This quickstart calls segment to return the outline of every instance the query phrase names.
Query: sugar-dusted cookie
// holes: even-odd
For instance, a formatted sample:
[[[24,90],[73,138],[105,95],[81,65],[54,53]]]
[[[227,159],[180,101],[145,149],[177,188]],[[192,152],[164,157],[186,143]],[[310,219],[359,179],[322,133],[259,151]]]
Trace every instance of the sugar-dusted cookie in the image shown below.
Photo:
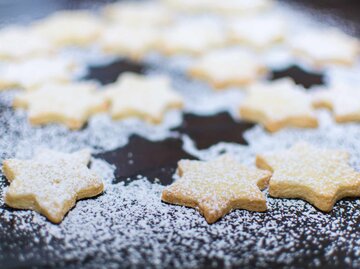
[[[290,40],[290,44],[294,54],[312,62],[316,66],[325,66],[331,64],[351,65],[355,63],[359,55],[360,50],[359,41],[335,29],[331,29],[329,30],[307,31],[295,35],[293,39]]]
[[[165,188],[162,193],[162,200],[169,203],[182,205],[197,208],[209,223],[213,223],[233,209],[244,209],[252,211],[266,211],[267,207],[265,197],[260,190],[266,187],[271,174],[269,172],[247,167],[240,164],[230,155],[224,155],[216,159],[207,162],[201,161],[181,160],[178,164],[178,173],[180,178],[171,185]]]
[[[47,55],[54,51],[50,43],[46,39],[27,28],[14,26],[10,26],[0,30],[0,60],[22,60],[26,58],[39,56],[43,55]]]
[[[255,13],[267,9],[272,6],[273,1],[271,0],[230,0],[224,1],[210,0],[206,0],[212,3],[210,5],[209,7],[212,11],[218,13],[222,13],[226,15],[235,15]]]
[[[167,5],[173,8],[181,11],[203,13],[207,13],[211,12],[214,13],[218,13],[228,15],[234,15],[247,14],[256,12],[261,11],[270,7],[273,1],[269,0],[228,0],[224,1],[212,0],[195,0],[197,1],[189,0],[163,0]]]
[[[77,200],[95,196],[103,192],[104,187],[101,179],[92,171],[87,166],[91,157],[89,150],[82,150],[70,154],[62,153],[50,150],[42,150],[30,160],[8,159],[3,162],[3,172],[10,184],[6,191],[4,199],[6,204],[13,208],[35,210],[46,217],[51,221],[55,223],[60,223],[66,214],[75,204]]]
[[[159,31],[155,28],[150,27],[146,26],[133,26],[115,25],[117,26],[108,27],[103,33],[102,37],[99,41],[100,43],[100,47],[107,53],[116,54],[127,57],[131,58],[138,59],[142,57],[148,52],[152,50],[156,45],[159,39]]]
[[[30,123],[36,125],[54,123],[61,123],[72,129],[77,129],[81,128],[92,114],[104,111],[107,109],[107,102],[103,95],[96,91],[96,84],[89,82],[80,82],[65,85],[59,84],[47,84],[36,90],[19,93],[14,100],[14,107],[19,108],[24,108],[28,110],[28,116]]]
[[[0,67],[0,90],[4,90],[14,88],[19,88],[27,90],[32,90],[46,83],[65,83],[70,81],[78,67],[77,63],[69,59],[60,57],[48,57],[46,58],[35,58],[20,62],[16,62],[8,63]]]
[[[339,150],[320,149],[306,143],[301,142],[286,150],[269,154],[261,154],[257,156],[256,164],[260,168],[270,170],[273,174],[270,180],[269,188],[269,192],[271,196],[282,198],[300,198],[307,201],[323,211],[330,211],[337,200],[347,197],[351,197],[360,196],[360,173],[356,172],[348,163],[349,159],[349,153]]]
[[[231,87],[243,86],[253,82],[266,74],[267,68],[259,61],[255,55],[247,51],[239,50],[234,50],[222,49],[209,52],[193,62],[190,66],[188,72],[190,76],[206,81],[217,89],[221,89]]]
[[[88,45],[98,38],[103,27],[101,20],[89,12],[85,11],[60,11],[44,19],[34,23],[33,26],[34,31],[46,38],[56,46],[63,46],[72,45],[79,46]]]
[[[359,88],[353,85],[337,84],[328,88],[324,88],[314,92],[313,97],[313,103],[314,107],[319,108],[327,108],[333,111],[336,122],[341,123],[343,122],[360,121],[360,93]]]
[[[157,26],[169,24],[173,19],[174,14],[172,14],[172,11],[165,6],[158,3],[152,2],[118,2],[113,4],[109,4],[104,7],[102,13],[104,17],[119,25],[138,26]]]
[[[313,110],[310,97],[303,88],[295,84],[291,79],[286,78],[271,82],[256,83],[249,88],[248,95],[240,106],[240,116],[244,119],[260,123],[270,132],[274,132],[287,126],[307,128],[314,128],[318,126],[318,122]]]
[[[159,123],[162,121],[164,113],[171,108],[183,108],[183,101],[181,96],[173,90],[167,77],[159,76],[148,77],[132,73],[124,73],[119,77],[118,81],[108,87],[105,94],[107,97],[110,104],[110,113],[113,119],[120,119],[128,117],[138,117],[152,123]]]
[[[202,19],[190,19],[188,20],[181,21],[174,25],[170,26],[161,33],[158,44],[158,49],[163,53],[167,55],[180,54],[200,55],[210,49],[222,46],[226,40],[226,36],[223,27],[220,23],[214,21]]]
[[[272,15],[258,15],[254,16],[246,16],[234,18],[229,21],[229,35],[231,40],[235,43],[245,44],[253,47],[257,49],[263,49],[275,44],[281,41],[285,38],[286,30],[285,23],[280,17]]]

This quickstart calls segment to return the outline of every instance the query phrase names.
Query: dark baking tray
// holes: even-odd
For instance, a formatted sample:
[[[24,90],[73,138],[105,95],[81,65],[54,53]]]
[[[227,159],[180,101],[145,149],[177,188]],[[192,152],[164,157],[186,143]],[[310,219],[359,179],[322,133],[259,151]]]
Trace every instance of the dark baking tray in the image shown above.
[[[165,186],[171,182],[171,176],[175,171],[177,160],[184,158],[195,158],[182,149],[181,139],[169,138],[162,141],[153,142],[138,136],[132,136],[126,146],[111,152],[106,152],[96,155],[122,168],[116,172],[116,179],[114,183],[122,181],[140,174],[147,176],[151,180],[158,177]],[[236,142],[246,145],[246,141],[240,136],[234,136],[233,133],[241,134],[246,130],[253,126],[252,124],[233,121],[229,114],[225,113],[205,117],[188,114],[184,115],[184,120],[181,126],[177,127],[174,132],[187,134],[194,139],[199,148],[204,148],[221,141]],[[94,8],[108,1],[84,0],[18,0],[14,1],[1,0],[0,5],[0,24],[15,23],[26,23],[34,19],[43,17],[57,10],[65,9]],[[25,260],[20,259],[18,254],[30,251],[27,243],[32,237],[26,233],[20,234],[12,234],[14,223],[7,223],[0,233],[0,269],[15,268],[60,268],[51,264],[60,264],[59,262],[49,260],[49,256],[43,252],[41,245],[50,244],[56,249],[58,242],[54,241],[47,243],[42,239],[36,257]],[[292,1],[282,1],[300,8],[305,12],[334,24],[350,34],[360,36],[360,1],[341,0],[315,1],[308,0]],[[320,238],[321,245],[311,244],[304,245],[300,244],[296,245],[294,251],[301,251],[305,248],[310,248],[306,256],[302,259],[298,259],[285,266],[296,268],[309,268],[309,262],[318,259],[320,268],[347,268],[352,266],[346,263],[347,249],[341,248],[331,254],[333,259],[325,259],[322,251],[330,241],[326,238]],[[105,84],[115,80],[119,73],[126,71],[143,72],[146,67],[140,63],[135,63],[121,60],[105,67],[92,68],[88,77],[98,79]],[[273,72],[273,78],[290,76],[306,87],[323,82],[321,74],[308,73],[295,66],[286,70]],[[204,268],[223,268],[222,261],[209,258],[204,260],[199,267]],[[68,261],[60,266],[63,268],[74,268],[87,267],[93,257],[90,257],[79,265],[78,261]],[[133,153],[134,165],[130,166],[126,165],[128,151]],[[280,268],[286,265],[282,263],[266,264],[266,268]],[[340,214],[343,208],[346,211],[346,205],[340,204],[332,214]],[[155,266],[146,262],[142,264],[136,264],[136,268],[151,267]],[[244,264],[241,268],[255,268],[256,264]],[[152,158],[151,154],[145,153],[156,151],[158,158]],[[103,260],[102,264],[105,269],[108,260]],[[346,225],[341,225],[339,229],[346,229]],[[347,217],[345,212],[342,217],[345,221]],[[12,209],[5,207],[5,211]],[[3,221],[0,215],[0,223]],[[120,263],[119,268],[124,267]],[[1,129],[7,126],[0,126]],[[299,223],[294,225],[303,225]],[[360,222],[355,225],[359,226]]]

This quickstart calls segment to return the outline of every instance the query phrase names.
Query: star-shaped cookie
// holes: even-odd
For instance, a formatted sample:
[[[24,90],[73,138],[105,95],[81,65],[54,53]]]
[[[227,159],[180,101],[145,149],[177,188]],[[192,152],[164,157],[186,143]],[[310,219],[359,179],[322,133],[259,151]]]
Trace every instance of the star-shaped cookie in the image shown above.
[[[345,197],[351,197],[360,196],[360,173],[356,172],[348,163],[349,159],[349,153],[339,150],[320,149],[306,143],[301,142],[286,150],[269,154],[261,154],[257,156],[256,163],[259,168],[268,170],[273,172],[269,186],[269,192],[271,196],[282,198],[302,198],[321,210],[327,212],[331,210],[336,201]]]
[[[193,19],[178,22],[177,24],[170,26],[162,32],[158,42],[158,49],[163,53],[167,55],[183,54],[198,55],[203,53],[211,49],[224,45],[226,37],[225,36],[223,27],[216,22],[208,20],[197,20]]]
[[[151,123],[159,123],[162,121],[164,113],[168,110],[174,108],[183,108],[183,100],[181,96],[171,88],[170,82],[168,78],[163,76],[158,76],[148,77],[132,73],[123,73],[115,83],[108,86],[105,94],[110,104],[110,113],[113,119],[120,119],[133,116],[141,118]]]
[[[55,223],[60,223],[66,214],[75,204],[77,200],[95,196],[101,193],[104,188],[102,180],[93,172],[87,166],[91,157],[90,153],[87,149],[69,154],[61,153],[50,150],[42,150],[30,160],[8,159],[3,162],[3,172],[10,184],[5,194],[5,203],[11,207],[22,209],[29,209],[34,210],[45,216],[51,221]]]
[[[275,44],[280,42],[285,38],[286,30],[285,23],[280,17],[272,15],[272,16],[256,15],[258,16],[246,16],[230,20],[229,23],[230,39],[236,44],[246,44],[257,49],[264,49]]]
[[[306,128],[314,128],[318,126],[318,122],[313,110],[310,97],[302,87],[295,84],[291,79],[286,78],[270,82],[256,83],[249,88],[248,96],[244,100],[240,106],[240,114],[243,119],[260,123],[270,132],[274,132],[288,126]]]
[[[239,15],[255,13],[264,10],[268,8],[272,5],[273,1],[271,0],[230,0],[224,1],[210,0],[206,0],[211,11],[218,13],[222,13],[226,15],[235,15],[233,16]]]
[[[331,30],[308,31],[300,33],[290,40],[290,44],[294,54],[298,55],[311,62],[316,66],[322,67],[330,64],[353,65],[358,58],[360,50],[360,44],[358,40],[334,29],[329,29]]]
[[[333,111],[336,122],[341,123],[343,122],[360,121],[360,102],[359,104],[360,96],[360,90],[352,85],[339,84],[329,87],[331,88],[325,88],[318,91],[314,92],[313,97],[313,105],[317,108],[327,108]]]
[[[271,0],[228,0],[224,1],[212,0],[199,0],[195,1],[191,0],[162,0],[169,6],[178,10],[189,12],[206,13],[206,14],[210,12],[223,14],[226,15],[239,15],[259,12],[270,7],[273,1]]]
[[[17,108],[24,108],[28,110],[28,116],[31,124],[37,125],[42,124],[57,123],[61,123],[72,129],[77,129],[81,128],[92,114],[104,111],[107,109],[107,102],[103,95],[96,91],[96,84],[89,82],[79,82],[65,85],[57,84],[48,84],[36,90],[27,92],[22,92],[15,97],[13,105]]]
[[[19,88],[27,90],[33,90],[47,83],[65,83],[70,81],[74,75],[78,67],[77,63],[70,59],[59,57],[48,57],[46,58],[36,58],[20,62],[8,63],[0,68],[0,90],[4,90],[14,88]]]
[[[159,26],[169,24],[173,20],[173,16],[172,11],[165,6],[155,2],[117,2],[119,3],[109,4],[104,7],[102,11],[103,16],[118,25],[129,26]]]
[[[246,167],[240,164],[230,155],[224,155],[207,162],[201,161],[181,160],[178,164],[178,175],[181,177],[171,185],[165,188],[162,193],[162,200],[169,203],[193,207],[199,210],[208,223],[213,223],[233,209],[244,209],[252,211],[266,211],[267,207],[265,197],[260,190],[266,187],[271,174],[269,172]]]
[[[267,73],[267,69],[253,54],[246,51],[238,50],[229,50],[226,49],[222,50],[218,50],[207,53],[202,57],[194,61],[190,66],[188,72],[191,77],[198,78],[207,82],[217,89],[221,89],[231,87],[243,86],[249,84],[262,77]]]
[[[137,60],[142,57],[148,52],[155,48],[159,38],[159,32],[154,28],[146,26],[131,26],[117,25],[112,27],[108,27],[103,33],[102,38],[99,40],[100,46],[106,53],[118,54],[129,58],[133,58]]]
[[[60,11],[44,19],[34,23],[32,26],[35,32],[47,39],[53,44],[60,47],[65,46],[85,46],[96,40],[100,35],[103,25],[99,18],[87,11]]]
[[[24,27],[11,26],[4,28],[0,31],[0,60],[22,60],[26,58],[49,54],[54,51],[54,50],[48,41],[39,35],[29,29]]]

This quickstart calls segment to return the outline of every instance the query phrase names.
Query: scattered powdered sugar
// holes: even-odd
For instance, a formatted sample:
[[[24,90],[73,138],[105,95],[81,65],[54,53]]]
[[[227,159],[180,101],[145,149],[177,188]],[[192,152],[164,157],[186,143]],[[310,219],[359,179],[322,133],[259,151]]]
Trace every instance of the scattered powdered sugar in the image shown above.
[[[31,126],[28,122],[26,112],[22,110],[13,110],[11,107],[12,100],[15,92],[1,92],[0,101],[2,109],[0,117],[0,125],[5,127],[0,129],[0,136],[1,159],[12,157],[27,158],[31,157],[33,149],[37,147],[45,147],[66,152],[75,151],[87,147],[91,148],[95,152],[111,150],[126,144],[130,135],[135,134],[141,135],[151,140],[161,140],[171,136],[171,128],[175,127],[181,123],[181,112],[173,110],[167,113],[163,123],[158,125],[154,125],[148,124],[140,120],[133,118],[121,121],[113,121],[107,114],[100,114],[91,118],[88,124],[85,128],[78,131],[70,131],[65,127],[58,124],[54,124],[41,127],[37,127]]]
[[[101,176],[105,183],[105,193],[95,198],[79,201],[60,225],[54,225],[39,214],[29,210],[13,210],[5,206],[2,198],[8,184],[3,177],[0,181],[0,243],[0,261],[14,260],[25,267],[31,261],[37,262],[38,267],[51,265],[55,267],[76,268],[81,265],[86,268],[115,268],[122,267],[141,268],[145,265],[154,268],[185,268],[217,266],[221,267],[262,268],[281,266],[290,268],[330,266],[337,267],[360,267],[359,200],[341,200],[329,214],[322,213],[304,201],[291,199],[274,199],[267,195],[268,212],[263,213],[235,210],[213,225],[208,225],[196,210],[162,203],[160,198],[163,186],[151,183],[141,176],[131,182],[112,184],[115,167],[100,159],[92,159],[91,168]],[[37,147],[45,147],[66,152],[75,151],[88,146],[94,153],[111,150],[126,144],[130,135],[138,134],[152,140],[161,140],[175,135],[170,129],[181,124],[181,114],[178,110],[167,113],[163,123],[156,126],[134,119],[113,122],[107,114],[100,114],[93,117],[84,129],[71,132],[61,125],[50,125],[42,127],[33,127],[28,124],[25,111],[11,109],[11,102],[16,91],[0,93],[0,161],[10,157],[30,158]],[[250,146],[221,142],[205,150],[198,150],[190,138],[183,135],[184,150],[200,159],[208,160],[224,153],[231,153],[242,163],[253,165],[256,154],[286,148],[300,140],[325,148],[345,149],[351,153],[351,165],[358,170],[360,166],[360,126],[356,124],[335,124],[329,112],[319,111],[320,127],[316,129],[284,129],[272,135],[258,125],[244,134]],[[185,111],[198,114],[211,114],[221,111],[229,111],[236,118],[238,105],[246,94],[238,89],[214,93],[204,82],[190,80],[183,74],[191,59],[184,57],[174,57],[165,59],[155,54],[146,59],[152,67],[149,73],[165,73],[171,76],[173,85],[185,98]],[[101,65],[112,61],[111,57],[105,57],[94,48],[89,51],[67,51],[63,53],[82,62]],[[292,60],[287,50],[276,48],[263,57],[272,68],[283,68],[290,64]],[[333,68],[324,70],[327,79],[332,78],[355,81],[359,66],[353,69]],[[303,24],[308,19],[298,19],[298,14],[288,13],[289,21],[301,21],[301,27],[308,27]],[[11,254],[4,258],[4,253]]]
[[[12,224],[16,232],[28,234],[31,251],[19,253],[23,260],[45,257],[51,258],[51,264],[57,267],[75,268],[82,264],[87,268],[98,268],[103,266],[105,260],[107,268],[129,267],[139,268],[146,264],[154,268],[190,268],[207,265],[228,267],[239,266],[243,268],[266,268],[275,264],[287,267],[305,264],[314,267],[330,261],[335,265],[347,263],[355,267],[360,265],[358,256],[360,248],[359,231],[356,224],[359,219],[359,201],[340,201],[331,213],[325,215],[301,200],[267,199],[269,210],[265,213],[250,212],[243,210],[234,211],[215,224],[209,226],[196,210],[178,206],[168,205],[159,201],[163,186],[149,183],[145,177],[128,184],[107,185],[105,194],[97,198],[79,202],[60,225],[53,225],[36,213],[29,211],[19,211],[13,214],[4,209],[0,214],[3,221],[0,227],[2,231]],[[25,242],[17,242],[12,247],[21,247]],[[348,257],[344,262],[340,257]],[[313,260],[314,255],[319,258]]]

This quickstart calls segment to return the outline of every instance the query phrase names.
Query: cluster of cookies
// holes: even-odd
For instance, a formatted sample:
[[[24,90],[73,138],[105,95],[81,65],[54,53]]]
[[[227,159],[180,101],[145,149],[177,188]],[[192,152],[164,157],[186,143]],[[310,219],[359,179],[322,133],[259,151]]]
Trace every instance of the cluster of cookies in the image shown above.
[[[169,78],[165,76],[148,76],[125,72],[112,84],[102,86],[92,81],[80,81],[75,79],[75,74],[83,65],[61,54],[63,50],[73,46],[87,49],[94,46],[104,53],[140,61],[152,51],[167,56],[186,56],[192,59],[185,72],[192,78],[203,81],[216,90],[235,88],[244,90],[246,95],[239,108],[239,118],[263,125],[271,133],[286,127],[315,128],[318,124],[315,109],[324,107],[333,110],[337,122],[360,121],[360,105],[356,98],[359,94],[355,88],[344,84],[332,85],[326,88],[307,91],[289,78],[269,82],[270,67],[258,56],[276,46],[282,46],[290,50],[294,58],[319,70],[335,65],[348,67],[356,64],[360,51],[359,41],[337,30],[308,30],[290,35],[285,19],[271,9],[274,4],[271,0],[229,0],[225,1],[207,0],[164,0],[153,2],[124,2],[107,5],[97,14],[84,11],[62,11],[27,26],[9,26],[0,30],[0,90],[21,89],[14,98],[13,107],[27,110],[29,120],[34,126],[60,122],[72,130],[81,129],[93,114],[107,112],[115,120],[131,117],[137,117],[153,124],[161,123],[166,112],[170,109],[184,109],[186,99],[173,89]],[[267,210],[265,197],[261,191],[268,186],[270,195],[276,197],[305,199],[323,211],[330,211],[336,201],[344,196],[360,196],[360,175],[348,165],[348,154],[333,150],[318,149],[306,144],[299,144],[284,152],[257,156],[256,164],[259,169],[251,168],[241,165],[231,156],[222,156],[210,162],[181,160],[178,167],[178,180],[163,190],[162,201],[198,208],[210,224],[233,209],[239,208],[256,211]],[[81,151],[70,154],[60,153],[46,150],[40,152],[31,160],[7,159],[3,165],[3,172],[11,184],[5,195],[5,201],[9,206],[36,210],[58,224],[79,199],[95,196],[104,191],[102,180],[87,167],[91,157],[89,151]]]
[[[344,197],[354,197],[360,195],[360,174],[348,165],[349,157],[347,152],[336,150],[320,149],[306,143],[300,142],[287,150],[265,154],[261,154],[256,157],[256,165],[259,169],[247,167],[240,164],[231,155],[223,155],[217,159],[206,162],[185,160],[180,161],[178,165],[178,174],[180,178],[162,192],[162,201],[197,208],[204,216],[209,223],[213,223],[233,209],[244,209],[252,211],[267,211],[265,195],[260,191],[269,186],[269,194],[274,197],[285,198],[298,198],[306,200],[322,211],[329,212],[332,208],[336,201]]]
[[[27,109],[31,124],[63,123],[71,129],[80,129],[92,114],[108,111],[114,119],[132,116],[138,117],[153,123],[159,123],[167,109],[183,107],[183,98],[172,89],[168,78],[148,78],[127,74],[120,77],[117,82],[104,89],[94,83],[74,81],[74,75],[79,68],[84,67],[80,63],[60,55],[62,49],[76,46],[84,48],[95,46],[105,53],[140,60],[153,51],[166,55],[184,55],[191,56],[192,60],[186,71],[190,77],[205,81],[215,89],[240,88],[248,91],[248,97],[240,106],[240,118],[261,123],[271,132],[286,126],[305,127],[317,127],[317,121],[312,107],[326,106],[333,109],[338,121],[356,120],[357,108],[356,103],[345,111],[337,108],[350,101],[348,91],[334,90],[341,86],[336,85],[330,93],[311,95],[289,80],[259,83],[254,83],[269,76],[269,68],[257,55],[279,44],[288,47],[294,56],[319,68],[334,64],[341,65],[354,65],[359,52],[359,41],[336,30],[312,30],[289,35],[285,19],[271,9],[272,1],[251,1],[237,0],[220,3],[210,0],[193,3],[186,1],[165,1],[136,3],[125,2],[105,6],[98,15],[83,11],[62,11],[27,26],[8,26],[0,31],[0,58],[2,62],[0,76],[0,89],[23,89],[15,98],[14,106]],[[210,18],[203,18],[202,13],[208,14]],[[76,97],[67,93],[72,92]]]

